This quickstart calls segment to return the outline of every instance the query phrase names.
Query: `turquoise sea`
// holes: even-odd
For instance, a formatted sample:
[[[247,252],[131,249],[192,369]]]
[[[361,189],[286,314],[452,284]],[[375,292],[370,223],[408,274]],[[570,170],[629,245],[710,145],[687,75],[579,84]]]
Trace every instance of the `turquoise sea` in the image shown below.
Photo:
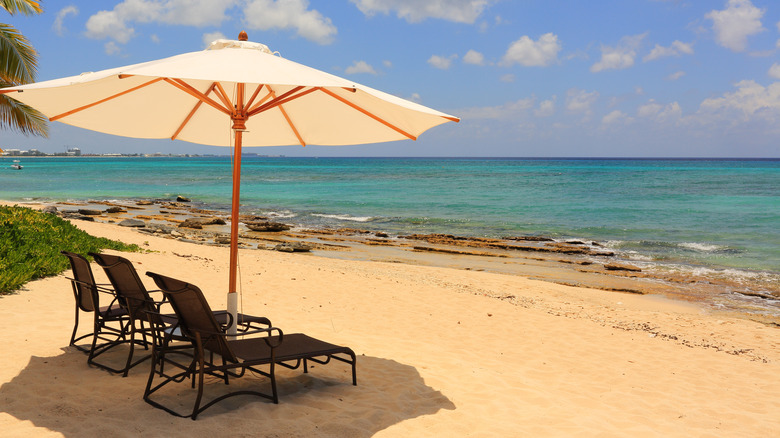
[[[542,235],[556,238],[597,240],[618,251],[624,258],[638,262],[675,265],[748,275],[780,275],[780,160],[520,159],[436,158],[328,158],[244,157],[242,169],[242,205],[246,212],[278,217],[281,221],[313,227],[347,227],[383,231],[393,234],[428,233],[500,237],[523,235]],[[208,208],[229,209],[232,165],[229,157],[147,158],[140,157],[22,158],[23,171],[10,169],[11,158],[5,156],[0,163],[0,199],[25,201],[108,200],[186,196]]]

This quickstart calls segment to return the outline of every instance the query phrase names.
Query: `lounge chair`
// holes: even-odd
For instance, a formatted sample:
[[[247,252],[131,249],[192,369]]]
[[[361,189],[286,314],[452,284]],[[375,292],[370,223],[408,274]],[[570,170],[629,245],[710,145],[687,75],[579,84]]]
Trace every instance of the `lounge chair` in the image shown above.
[[[158,291],[147,291],[131,261],[120,256],[105,254],[89,253],[104,270],[115,291],[126,308],[130,321],[128,334],[129,352],[124,368],[111,368],[104,365],[103,367],[111,372],[122,373],[123,377],[127,376],[130,369],[152,356],[146,355],[133,361],[134,349],[136,344],[142,345],[147,349],[150,344],[146,337],[149,330],[146,326],[148,312],[159,314],[160,323],[173,327],[177,325],[178,321],[175,314],[164,314],[160,312],[160,306],[164,304],[164,300],[154,301],[149,292],[160,292]],[[270,327],[271,323],[267,318],[248,315],[238,313],[237,318],[238,329],[242,332],[253,328]],[[214,316],[221,325],[227,327],[232,322],[230,314],[224,310],[214,312]],[[139,334],[142,339],[135,339]]]
[[[88,260],[82,255],[66,251],[60,252],[69,259],[73,275],[70,279],[75,300],[75,322],[69,345],[89,355],[88,363],[98,365],[94,361],[95,357],[124,342],[126,338],[126,331],[129,320],[128,314],[124,306],[122,306],[112,290],[96,283]],[[92,332],[76,337],[79,323],[79,316],[81,312],[93,313],[93,323]],[[76,343],[80,340],[91,337],[90,347],[86,348]],[[100,306],[100,300],[101,295],[110,300],[109,306]]]
[[[321,341],[303,334],[284,334],[280,329],[273,327],[253,330],[237,335],[228,335],[222,331],[200,289],[191,284],[147,271],[161,290],[177,315],[183,335],[190,339],[194,347],[195,359],[188,368],[175,375],[166,375],[152,368],[143,397],[146,402],[175,416],[196,419],[199,414],[216,403],[230,397],[240,395],[252,395],[266,398],[278,404],[278,397],[275,372],[276,364],[295,370],[303,364],[303,371],[308,373],[308,360],[325,365],[332,359],[352,365],[352,384],[357,386],[356,373],[356,356],[351,349]],[[245,390],[234,391],[215,398],[201,406],[204,389],[204,379],[206,374],[222,378],[227,385],[230,377],[242,377],[247,370],[269,378],[271,385],[271,394]],[[192,412],[186,416],[151,399],[151,395],[171,382],[179,382],[185,378],[197,375],[198,389]],[[163,340],[166,335],[162,327],[150,318],[150,323],[159,327],[155,332],[154,353],[156,357],[154,364],[160,364],[160,355],[166,354]],[[163,376],[163,382],[153,385],[155,376]],[[214,355],[220,356],[219,364],[213,360]],[[261,370],[258,366],[267,366],[267,370]]]

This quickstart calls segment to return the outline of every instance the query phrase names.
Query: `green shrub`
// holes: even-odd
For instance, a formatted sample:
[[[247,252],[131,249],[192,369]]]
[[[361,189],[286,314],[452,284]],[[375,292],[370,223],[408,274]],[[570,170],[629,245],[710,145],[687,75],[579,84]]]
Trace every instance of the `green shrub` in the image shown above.
[[[60,217],[24,207],[8,207],[0,206],[0,294],[7,294],[19,288],[28,281],[48,276],[56,275],[70,267],[67,258],[60,254],[60,251],[65,250],[85,255],[89,252],[98,252],[103,249],[111,249],[123,251],[140,251],[138,245],[129,245],[108,239],[91,236]]]

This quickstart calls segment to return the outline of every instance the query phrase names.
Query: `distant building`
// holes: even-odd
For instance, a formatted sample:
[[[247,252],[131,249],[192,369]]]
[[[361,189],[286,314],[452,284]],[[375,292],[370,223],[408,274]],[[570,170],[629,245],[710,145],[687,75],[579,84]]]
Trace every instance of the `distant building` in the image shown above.
[[[67,151],[67,155],[70,156],[81,156],[81,152],[80,148],[74,147],[72,148],[68,148]]]

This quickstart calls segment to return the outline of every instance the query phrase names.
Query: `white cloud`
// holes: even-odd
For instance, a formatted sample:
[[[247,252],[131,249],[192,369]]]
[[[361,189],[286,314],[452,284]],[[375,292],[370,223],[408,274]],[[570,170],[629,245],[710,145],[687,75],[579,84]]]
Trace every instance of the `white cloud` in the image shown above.
[[[384,60],[382,63],[384,67],[389,68],[391,68],[393,64],[392,63],[390,60]]]
[[[515,81],[516,78],[514,74],[504,74],[499,78],[501,82],[507,83],[511,83]]]
[[[780,79],[780,64],[776,63],[774,63],[770,68],[768,72],[769,76],[775,79]]]
[[[556,96],[554,96],[550,99],[540,102],[538,109],[534,110],[534,114],[538,117],[548,117],[553,115],[555,110],[555,104]]]
[[[609,46],[601,46],[602,57],[600,61],[591,66],[591,72],[598,72],[610,69],[624,69],[633,66],[636,55],[636,51],[644,38],[647,36],[647,33],[636,35],[623,37],[617,45],[613,47]]]
[[[369,17],[378,13],[387,14],[394,12],[399,17],[411,23],[417,23],[429,18],[441,19],[454,22],[473,24],[485,9],[493,0],[428,0],[424,1],[414,0],[350,0],[362,12]]]
[[[651,99],[648,103],[641,106],[637,109],[637,115],[640,117],[652,119],[661,122],[672,121],[680,119],[682,115],[681,107],[679,106],[678,102],[673,102],[669,104],[665,105],[660,104]]]
[[[773,83],[765,87],[752,80],[744,80],[735,84],[737,90],[732,93],[724,93],[722,97],[706,99],[701,103],[699,113],[711,116],[718,116],[731,121],[737,119],[746,121],[756,118],[762,118],[768,120],[777,120],[780,116],[780,82]]]
[[[686,73],[683,71],[677,71],[667,76],[666,80],[674,81],[679,79],[683,77]]]
[[[119,43],[126,43],[135,36],[135,30],[132,26],[133,23],[158,23],[178,25],[196,26],[219,25],[226,19],[226,10],[234,6],[237,0],[124,0],[116,5],[112,10],[102,10],[89,17],[86,24],[86,35],[91,38],[98,39],[112,39]]]
[[[591,106],[598,100],[599,94],[596,90],[589,93],[583,90],[579,90],[574,88],[567,91],[566,110],[573,112],[579,112],[587,114],[591,113]]]
[[[450,68],[453,60],[457,59],[457,55],[454,54],[447,57],[436,55],[432,55],[427,61],[427,63],[434,67],[445,70]]]
[[[469,50],[463,57],[463,62],[467,64],[478,65],[484,65],[484,55],[481,53],[474,50]]]
[[[722,46],[736,52],[744,51],[747,46],[747,37],[765,30],[762,26],[761,21],[764,11],[754,6],[750,0],[728,0],[726,9],[722,10],[714,10],[708,13],[705,17],[713,21],[713,30],[715,34],[716,41]]]
[[[120,43],[127,43],[133,37],[135,32],[132,27],[127,27],[124,20],[114,11],[99,11],[88,19],[86,25],[86,35],[91,38],[98,39],[105,39],[110,38]]]
[[[62,9],[58,12],[56,16],[52,27],[56,34],[60,36],[64,34],[66,30],[63,24],[65,18],[70,15],[78,15],[79,10],[75,5],[71,5]]]
[[[683,54],[692,55],[694,51],[691,43],[684,43],[676,39],[669,47],[664,47],[656,44],[649,54],[644,57],[642,61],[646,62],[664,57],[673,56],[679,57]]]
[[[538,41],[534,41],[527,36],[523,36],[510,45],[500,64],[504,66],[510,66],[514,64],[520,64],[524,66],[547,66],[557,61],[557,56],[561,48],[561,46],[556,35],[552,33],[546,33],[540,37]]]
[[[222,32],[216,31],[214,32],[204,33],[202,39],[202,40],[204,47],[208,47],[213,41],[220,39],[227,39],[227,38]]]
[[[244,9],[245,17],[245,22],[250,29],[267,30],[277,29],[281,30],[290,29],[296,30],[297,34],[311,41],[321,44],[328,44],[332,43],[338,30],[332,23],[331,19],[324,16],[316,10],[309,10],[309,0],[250,0]]]
[[[602,124],[607,125],[619,123],[621,122],[626,123],[632,120],[628,115],[623,112],[619,110],[614,110],[602,118]]]
[[[364,61],[356,61],[350,66],[345,69],[345,74],[369,74],[376,75],[377,73],[373,67]]]
[[[105,43],[104,48],[106,54],[111,55],[115,55],[121,52],[121,50],[119,46],[113,41],[108,41],[110,42]]]
[[[150,34],[150,39],[153,43],[158,44],[159,44],[161,40],[160,39],[158,35],[154,34],[152,34],[151,36]]]

